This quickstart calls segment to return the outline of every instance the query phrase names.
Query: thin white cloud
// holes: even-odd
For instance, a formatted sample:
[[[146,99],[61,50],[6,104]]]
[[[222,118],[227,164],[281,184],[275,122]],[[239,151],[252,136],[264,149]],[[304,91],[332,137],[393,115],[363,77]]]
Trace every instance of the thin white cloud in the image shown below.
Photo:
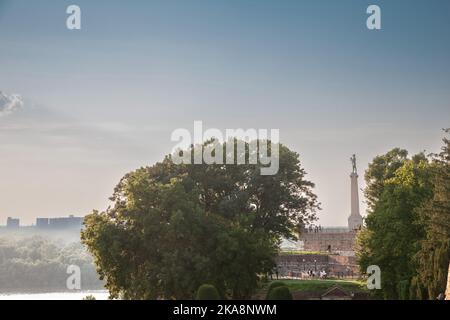
[[[11,113],[23,107],[23,100],[21,96],[16,94],[13,94],[9,95],[5,94],[0,91],[0,116],[6,115]]]
[[[14,95],[6,95],[0,92],[1,107],[0,122],[0,154],[14,154],[15,150],[26,150],[37,147],[48,152],[54,152],[67,153],[68,150],[73,151],[72,158],[89,156],[91,160],[96,157],[103,160],[115,158],[136,159],[147,158],[150,151],[154,145],[150,139],[156,135],[161,135],[160,128],[139,127],[121,122],[97,121],[87,121],[45,106],[36,104],[28,99],[22,100],[22,96]],[[11,116],[1,116],[8,114]]]

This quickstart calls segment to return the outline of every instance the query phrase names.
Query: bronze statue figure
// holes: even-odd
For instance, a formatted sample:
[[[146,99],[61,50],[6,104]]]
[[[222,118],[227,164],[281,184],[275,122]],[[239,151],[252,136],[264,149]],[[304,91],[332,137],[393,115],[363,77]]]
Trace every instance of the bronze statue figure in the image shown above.
[[[353,173],[357,173],[356,162],[356,156],[354,153],[353,155],[350,160],[351,160],[353,168],[353,172],[352,170]]]

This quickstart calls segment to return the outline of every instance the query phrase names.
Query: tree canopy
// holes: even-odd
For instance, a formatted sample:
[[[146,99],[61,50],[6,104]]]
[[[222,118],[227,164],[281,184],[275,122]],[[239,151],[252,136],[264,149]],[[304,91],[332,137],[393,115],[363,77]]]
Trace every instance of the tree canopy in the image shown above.
[[[427,157],[422,153],[409,158],[407,151],[396,148],[383,155],[375,157],[365,174],[367,185],[365,192],[368,200],[369,210],[366,220],[366,227],[358,235],[356,249],[361,271],[364,272],[369,265],[378,265],[382,273],[382,296],[388,299],[428,298],[433,299],[445,289],[445,274],[448,268],[449,258],[450,211],[449,200],[450,193],[448,139],[444,139],[444,146],[441,154]]]
[[[444,143],[441,153],[437,155],[433,155],[433,197],[427,201],[425,205],[418,210],[422,223],[425,227],[426,236],[421,242],[421,249],[415,256],[418,266],[418,271],[413,280],[410,292],[412,298],[427,297],[434,300],[439,294],[445,292],[447,280],[447,272],[450,260],[450,139],[444,138]],[[450,129],[445,131],[449,133]]]
[[[294,238],[298,225],[313,221],[318,207],[317,199],[312,190],[314,185],[305,178],[306,172],[301,168],[298,154],[280,144],[279,153],[279,171],[276,175],[264,176],[260,174],[261,164],[175,164],[170,155],[161,162],[149,167],[143,167],[125,175],[117,185],[111,198],[113,205],[104,212],[95,211],[86,217],[82,240],[94,257],[100,275],[113,298],[138,299],[193,299],[200,284],[208,283],[216,287],[222,296],[242,299],[250,297],[258,283],[259,275],[271,272],[274,266],[274,260],[281,237]]]

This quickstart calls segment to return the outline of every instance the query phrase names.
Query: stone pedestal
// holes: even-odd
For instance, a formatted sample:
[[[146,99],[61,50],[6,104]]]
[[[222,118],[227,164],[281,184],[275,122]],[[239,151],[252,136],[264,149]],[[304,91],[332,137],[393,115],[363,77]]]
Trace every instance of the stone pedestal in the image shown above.
[[[362,227],[363,221],[361,214],[360,216],[359,200],[358,179],[358,175],[355,171],[353,172],[352,172],[350,176],[351,180],[351,213],[349,218],[348,219],[348,225],[350,230],[360,229],[361,225]]]

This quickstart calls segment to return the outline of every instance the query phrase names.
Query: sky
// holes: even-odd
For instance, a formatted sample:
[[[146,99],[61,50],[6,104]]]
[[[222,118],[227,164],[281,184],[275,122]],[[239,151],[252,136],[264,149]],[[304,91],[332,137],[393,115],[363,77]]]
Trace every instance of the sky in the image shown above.
[[[0,224],[5,224],[8,216],[20,218],[22,224],[32,224],[36,218],[88,214],[94,209],[105,210],[114,187],[125,173],[160,160],[172,150],[171,133],[178,128],[193,130],[194,120],[203,121],[204,127],[224,130],[238,128],[280,129],[280,141],[298,153],[322,205],[319,224],[327,226],[346,225],[350,210],[350,155],[357,154],[360,187],[364,188],[363,173],[372,158],[395,147],[405,148],[412,153],[438,151],[443,137],[442,128],[450,127],[450,2],[446,0],[395,1],[331,0],[198,0],[124,1],[0,0],[0,157]],[[81,30],[68,30],[66,8],[74,3],[82,9]],[[380,5],[382,30],[367,30],[367,7],[372,4]]]

